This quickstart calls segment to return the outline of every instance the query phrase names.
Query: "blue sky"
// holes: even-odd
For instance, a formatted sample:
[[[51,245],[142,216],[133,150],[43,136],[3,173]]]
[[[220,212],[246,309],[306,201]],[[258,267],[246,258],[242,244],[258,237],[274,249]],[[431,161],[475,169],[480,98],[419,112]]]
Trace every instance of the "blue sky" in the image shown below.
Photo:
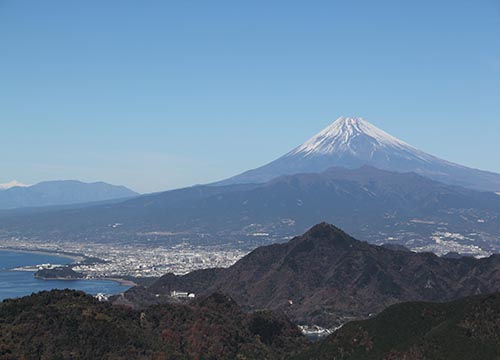
[[[99,180],[126,185],[144,193],[217,180],[266,163],[306,140],[340,116],[361,116],[386,131],[427,152],[469,166],[500,172],[500,4],[499,0],[345,1],[217,1],[43,0],[0,0],[0,183],[15,179],[28,183],[51,179]]]

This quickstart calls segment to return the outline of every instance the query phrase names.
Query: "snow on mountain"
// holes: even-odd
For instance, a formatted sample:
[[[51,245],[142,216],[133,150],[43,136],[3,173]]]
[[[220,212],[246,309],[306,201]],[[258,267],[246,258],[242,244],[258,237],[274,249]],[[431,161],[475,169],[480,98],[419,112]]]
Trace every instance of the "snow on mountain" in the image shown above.
[[[356,153],[355,144],[355,139],[364,136],[370,137],[378,146],[389,146],[397,148],[410,148],[415,151],[411,146],[384,132],[361,118],[345,118],[341,117],[329,126],[291,152],[291,154],[297,154],[301,153],[306,155],[319,154],[330,154],[339,151],[348,151]]]
[[[351,168],[355,168],[368,165],[387,170],[399,172],[415,172],[426,177],[449,184],[456,185],[487,191],[500,191],[500,174],[470,168],[441,159],[426,153],[394,137],[361,118],[340,117],[329,126],[302,144],[278,159],[256,169],[250,170],[234,177],[222,181],[216,184],[257,183],[262,183],[279,176],[300,173],[316,173],[321,172],[332,166]]]
[[[16,180],[12,180],[11,182],[0,184],[0,191],[2,190],[6,190],[15,187],[27,187],[30,185],[24,184]]]
[[[347,153],[368,158],[373,158],[377,150],[381,150],[387,148],[397,151],[402,151],[412,155],[423,161],[431,161],[431,157],[408,144],[379,129],[362,118],[347,118],[341,117],[329,126],[295,149],[290,152],[287,156],[300,155],[306,156],[323,155],[332,155],[340,153]]]

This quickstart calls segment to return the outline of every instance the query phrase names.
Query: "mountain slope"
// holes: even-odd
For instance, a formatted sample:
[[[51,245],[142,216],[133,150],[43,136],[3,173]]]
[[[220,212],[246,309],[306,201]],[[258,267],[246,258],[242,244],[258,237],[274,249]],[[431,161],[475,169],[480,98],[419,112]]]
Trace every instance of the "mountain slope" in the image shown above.
[[[392,306],[368,320],[349,322],[326,339],[313,343],[307,342],[296,327],[283,314],[270,312],[245,313],[232,299],[220,294],[214,294],[187,304],[165,304],[137,311],[100,302],[81,292],[66,290],[54,290],[0,303],[0,360],[27,359],[174,359],[178,360],[197,359],[223,360],[228,359],[290,360],[357,359],[396,359],[417,360],[430,359],[483,360],[498,359],[500,355],[500,293],[465,298],[449,303],[405,303]]]
[[[314,344],[302,354],[294,359],[317,360],[342,359],[346,360],[396,359],[417,360],[426,359],[483,360],[500,358],[500,292],[491,295],[470,297],[447,303],[405,303],[391,306],[378,315],[368,320],[349,323],[323,341]]]
[[[401,244],[413,249],[435,251],[440,254],[451,251],[484,256],[500,249],[498,241],[500,230],[497,225],[500,218],[500,199],[498,195],[445,185],[411,173],[394,173],[365,166],[354,170],[333,168],[321,174],[300,174],[281,177],[267,183],[258,185],[201,186],[143,196],[120,203],[87,208],[11,217],[4,214],[0,219],[0,230],[12,236],[21,236],[81,241],[97,238],[109,242],[139,242],[147,240],[148,244],[168,245],[187,240],[198,245],[222,244],[235,244],[248,248],[283,240],[305,231],[318,222],[325,221],[337,224],[357,237],[376,243],[392,242]],[[117,223],[124,224],[118,227],[112,227]]]
[[[500,174],[470,168],[440,159],[415,148],[408,144],[388,134],[361,118],[345,118],[341,117],[322,131],[304,143],[278,159],[265,165],[220,182],[216,184],[254,183],[262,183],[282,175],[301,173],[319,173],[332,166],[352,168],[368,165],[387,170],[399,172],[413,172],[447,184],[458,185],[485,191],[500,191]]]
[[[348,318],[364,317],[382,310],[389,305],[405,301],[445,301],[476,294],[500,291],[500,255],[478,260],[470,258],[450,259],[440,258],[433,254],[395,251],[356,240],[334,226],[323,223],[315,226],[303,235],[295,238],[285,244],[277,244],[258,248],[227,269],[197,271],[183,276],[165,275],[143,291],[145,298],[153,298],[158,294],[168,294],[174,290],[206,294],[215,291],[227,294],[250,309],[279,309],[285,311],[295,322],[330,326],[345,322]],[[140,304],[141,297],[134,290],[124,293],[125,300],[129,293],[134,295],[136,303]]]
[[[36,294],[19,299],[7,300],[0,304],[0,359],[175,359],[179,360],[196,359],[282,359],[293,354],[305,346],[306,341],[298,329],[282,314],[267,312],[245,314],[231,298],[218,294],[213,294],[205,298],[199,299],[188,305],[168,304],[150,308],[140,312],[99,302],[94,298],[81,292],[66,290],[54,290]]]
[[[117,186],[108,184],[103,182],[89,183],[85,183],[74,180],[64,180],[62,181],[48,181],[39,183],[35,185],[23,187],[18,186],[12,187],[0,192],[0,209],[11,209],[25,207],[34,207],[62,205],[101,201],[135,196],[139,194],[123,186]]]

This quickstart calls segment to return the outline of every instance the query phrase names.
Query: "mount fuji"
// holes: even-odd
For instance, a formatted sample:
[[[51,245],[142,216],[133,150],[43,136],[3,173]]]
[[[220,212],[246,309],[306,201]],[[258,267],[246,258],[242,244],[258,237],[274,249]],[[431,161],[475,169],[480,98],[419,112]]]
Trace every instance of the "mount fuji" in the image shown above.
[[[461,186],[484,191],[500,192],[500,174],[471,168],[447,161],[426,153],[394,137],[361,118],[340,117],[329,126],[302,144],[283,156],[263,166],[243,173],[217,183],[216,185],[251,183],[263,183],[279,176],[302,173],[319,173],[331,167],[358,168],[365,165],[396,172],[414,172],[425,177],[448,184]]]

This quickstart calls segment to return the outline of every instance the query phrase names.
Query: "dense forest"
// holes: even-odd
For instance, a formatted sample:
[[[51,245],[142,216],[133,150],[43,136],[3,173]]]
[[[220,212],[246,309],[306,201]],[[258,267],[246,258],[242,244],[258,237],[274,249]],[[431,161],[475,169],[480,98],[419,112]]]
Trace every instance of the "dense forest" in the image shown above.
[[[0,306],[0,359],[193,359],[197,360],[208,359],[295,359],[299,360],[314,359],[405,359],[409,360],[430,359],[498,359],[500,355],[500,293],[470,297],[447,303],[410,302],[391,306],[379,314],[366,320],[350,322],[324,340],[313,343],[308,341],[283,313],[266,311],[246,313],[230,297],[216,293],[187,304],[165,304],[153,306],[143,310],[136,310],[99,301],[83,292],[67,290],[53,290],[18,299],[5,300]]]

